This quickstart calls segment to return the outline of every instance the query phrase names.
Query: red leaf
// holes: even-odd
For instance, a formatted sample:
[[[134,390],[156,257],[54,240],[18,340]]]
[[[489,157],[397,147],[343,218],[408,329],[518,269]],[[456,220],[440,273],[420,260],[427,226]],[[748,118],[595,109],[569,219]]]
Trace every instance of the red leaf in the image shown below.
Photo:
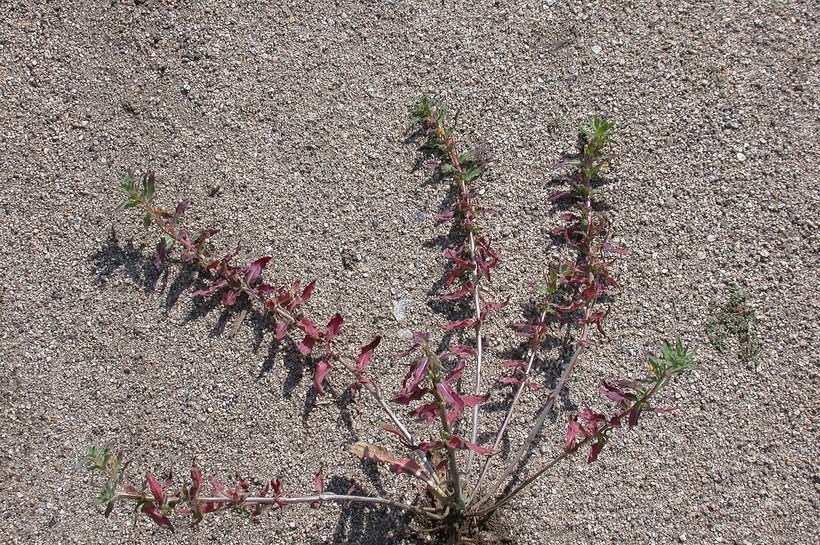
[[[465,446],[469,449],[479,454],[485,454],[487,455],[494,454],[498,451],[490,448],[482,447],[473,443],[465,442]]]
[[[306,318],[302,318],[295,324],[304,331],[306,335],[312,337],[313,339],[317,339],[321,337],[321,335],[318,329],[314,323],[310,320]]]
[[[457,345],[450,348],[449,351],[450,354],[463,358],[476,355],[476,349],[470,346],[462,345]]]
[[[192,292],[192,296],[207,296],[212,294],[216,292],[228,284],[227,280],[223,279],[220,279],[211,284],[211,285]]]
[[[489,393],[484,395],[474,395],[462,396],[461,399],[463,402],[465,407],[472,407],[480,404],[485,402],[489,397]]]
[[[325,393],[322,387],[322,383],[331,370],[331,364],[326,360],[320,360],[317,364],[314,381],[314,388],[317,393],[321,394]]]
[[[304,289],[301,295],[301,299],[303,303],[308,301],[310,299],[316,285],[316,281],[314,280],[307,285]]]
[[[220,303],[226,306],[231,306],[236,303],[239,297],[242,293],[241,290],[231,290],[224,292],[221,298]]]
[[[386,424],[381,426],[384,430],[389,432],[395,434],[401,438],[404,439],[404,434],[397,428],[391,425]]]
[[[279,340],[283,339],[287,334],[288,324],[284,322],[277,322],[276,325],[275,337]]]
[[[303,340],[299,343],[298,348],[301,353],[306,356],[310,354],[315,344],[315,339],[310,336],[305,336]]]
[[[247,284],[251,285],[255,282],[261,277],[261,273],[271,258],[270,256],[265,256],[254,261],[248,268],[245,276],[245,280]]]
[[[375,349],[379,344],[381,340],[382,336],[377,336],[368,344],[362,347],[359,355],[356,360],[356,366],[359,371],[363,371],[365,367],[371,363],[373,357],[373,353]]]
[[[191,472],[192,484],[189,490],[189,498],[196,498],[202,483],[202,475],[201,470],[196,467],[192,467]]]
[[[523,361],[519,360],[506,360],[500,365],[503,367],[508,367],[526,368],[527,364]]]
[[[151,502],[147,502],[142,505],[141,511],[154,521],[160,527],[173,531],[173,525],[170,519],[164,514]]]
[[[167,256],[167,249],[165,245],[165,242],[161,240],[158,244],[155,251],[154,265],[157,270],[161,269],[164,261]]]
[[[321,494],[325,491],[325,486],[321,468],[320,471],[315,475],[314,479],[314,483],[315,489],[317,493]]]
[[[424,420],[428,424],[432,422],[438,415],[438,406],[434,403],[428,403],[422,405],[418,407],[409,414],[415,418],[419,418]]]
[[[449,294],[442,295],[440,299],[447,300],[456,300],[466,296],[472,293],[474,286],[473,282],[468,280],[461,288],[454,292]]]
[[[162,486],[154,477],[151,473],[147,473],[146,478],[151,492],[158,505],[163,505],[165,500],[163,491]]]
[[[605,444],[605,440],[602,436],[592,447],[589,455],[587,461],[589,463],[596,461]]]
[[[441,382],[436,385],[436,389],[457,414],[461,414],[465,408],[465,404],[459,395],[454,391],[450,385],[445,382]]]
[[[424,471],[422,469],[415,461],[408,459],[401,459],[403,460],[398,460],[391,464],[390,469],[396,473],[405,473],[427,482]]]
[[[466,362],[464,360],[460,360],[457,366],[451,370],[445,379],[445,383],[452,384],[460,379],[466,366]]]
[[[626,404],[628,401],[621,389],[614,385],[605,381],[602,381],[600,389],[602,394],[609,399],[617,403]]]
[[[475,325],[475,319],[464,319],[466,320],[455,321],[447,323],[443,327],[446,331],[450,331],[455,329],[462,328],[471,327]]]
[[[186,198],[179,202],[176,208],[175,212],[175,216],[179,216],[185,212],[191,204],[192,200],[191,198]]]
[[[575,451],[578,441],[582,439],[585,435],[585,433],[580,424],[575,419],[571,419],[567,430],[565,448],[569,452]]]
[[[326,332],[325,337],[329,342],[339,335],[341,329],[343,324],[343,317],[338,313],[331,318],[326,327]]]
[[[513,384],[517,385],[521,384],[521,380],[518,379],[514,377],[503,377],[499,379],[499,382],[506,384]]]

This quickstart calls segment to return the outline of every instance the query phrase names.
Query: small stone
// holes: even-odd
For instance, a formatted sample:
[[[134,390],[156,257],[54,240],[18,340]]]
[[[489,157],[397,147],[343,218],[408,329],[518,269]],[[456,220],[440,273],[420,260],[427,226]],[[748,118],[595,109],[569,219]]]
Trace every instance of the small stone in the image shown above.
[[[594,45],[591,49],[593,54],[598,55],[600,55],[602,52],[602,47],[598,45]]]
[[[688,536],[684,533],[685,534],[681,534],[678,539],[679,539],[680,542],[685,542],[688,540]]]
[[[410,340],[413,338],[413,334],[411,330],[402,328],[404,329],[399,329],[397,332],[397,336],[399,339],[406,340]]]
[[[406,317],[406,311],[408,307],[412,304],[412,300],[408,299],[401,299],[393,302],[393,307],[392,312],[395,319],[399,322],[403,321]]]
[[[760,257],[766,259],[770,257],[770,252],[764,249],[759,252]]]
[[[746,156],[744,153],[740,152],[738,152],[736,156],[738,161],[743,162],[746,160]]]
[[[705,251],[698,251],[697,253],[697,257],[699,260],[703,260],[706,259],[707,255]]]
[[[715,242],[716,238],[716,236],[711,234],[707,236],[707,241],[711,243],[711,242]]]

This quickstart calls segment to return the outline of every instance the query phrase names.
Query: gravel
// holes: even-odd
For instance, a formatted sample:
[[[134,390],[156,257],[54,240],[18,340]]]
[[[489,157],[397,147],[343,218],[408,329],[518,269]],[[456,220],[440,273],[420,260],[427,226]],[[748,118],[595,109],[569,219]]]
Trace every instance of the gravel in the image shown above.
[[[133,214],[117,212],[116,185],[128,169],[157,169],[159,199],[170,205],[188,195],[195,200],[186,217],[192,226],[219,225],[218,247],[225,252],[240,240],[244,259],[271,254],[268,278],[283,283],[319,279],[310,311],[313,316],[346,315],[342,344],[351,352],[380,332],[386,337],[376,364],[388,386],[397,384],[405,369],[386,355],[404,348],[411,330],[433,329],[445,320],[430,288],[442,275],[441,241],[447,229],[433,220],[447,189],[431,181],[409,136],[408,108],[425,92],[446,99],[458,116],[458,132],[466,146],[489,144],[497,160],[482,185],[481,201],[501,211],[486,224],[504,261],[493,281],[511,302],[488,333],[492,364],[518,346],[505,323],[518,320],[530,293],[523,281],[537,279],[552,251],[548,235],[559,214],[547,200],[554,161],[573,147],[576,128],[595,112],[617,122],[616,182],[608,196],[619,243],[630,249],[616,264],[622,283],[607,320],[610,339],[593,346],[569,388],[572,403],[598,403],[596,379],[641,373],[640,353],[675,334],[696,346],[702,368],[676,383],[665,399],[679,409],[614,438],[595,465],[570,459],[503,511],[485,533],[485,543],[816,543],[818,539],[818,255],[818,22],[815,2],[412,2],[303,2],[284,7],[265,2],[59,1],[45,3],[22,0],[0,6],[0,87],[4,101],[0,141],[0,243],[6,258],[0,273],[0,404],[0,541],[7,543],[411,543],[391,535],[402,515],[368,508],[297,508],[253,522],[221,514],[171,535],[118,509],[108,521],[95,513],[82,459],[88,445],[110,443],[128,452],[135,472],[184,475],[192,462],[223,479],[282,477],[289,490],[311,490],[313,473],[321,466],[338,489],[351,482],[413,502],[417,492],[403,478],[362,466],[345,448],[356,439],[387,444],[378,411],[365,396],[345,408],[311,394],[312,373],[251,312],[232,338],[233,314],[189,296],[199,280],[177,263],[158,273],[151,265],[154,234],[146,235]],[[763,349],[757,362],[740,363],[734,345],[719,355],[705,336],[710,300],[725,300],[735,286],[748,292]],[[546,434],[542,456],[561,448],[563,416]],[[511,438],[522,437],[538,405],[528,398]],[[347,385],[338,371],[330,379],[339,392]]]

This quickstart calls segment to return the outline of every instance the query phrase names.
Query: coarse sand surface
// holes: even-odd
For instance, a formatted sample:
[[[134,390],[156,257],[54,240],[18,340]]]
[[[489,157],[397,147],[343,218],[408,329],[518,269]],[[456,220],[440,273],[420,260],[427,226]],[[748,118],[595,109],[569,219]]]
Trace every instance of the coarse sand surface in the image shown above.
[[[408,363],[388,356],[407,346],[408,331],[428,330],[441,339],[440,289],[448,227],[435,221],[449,188],[431,176],[412,136],[409,108],[425,93],[447,101],[464,149],[488,144],[496,161],[480,180],[479,202],[500,211],[482,224],[502,258],[490,285],[508,304],[489,327],[486,386],[494,398],[482,414],[487,444],[508,390],[493,385],[498,365],[522,346],[507,324],[520,320],[549,259],[560,252],[549,236],[561,213],[550,201],[555,160],[574,149],[577,129],[594,113],[616,122],[612,183],[604,192],[617,242],[629,251],[613,265],[622,286],[612,297],[606,331],[585,354],[524,475],[562,448],[568,410],[588,404],[603,409],[596,381],[644,374],[643,352],[676,335],[694,347],[701,367],[666,389],[661,401],[678,410],[645,418],[638,430],[617,433],[594,465],[577,456],[565,461],[493,517],[474,543],[550,544],[655,543],[815,544],[819,542],[818,268],[818,6],[815,1],[421,1],[3,0],[0,4],[0,352],[0,542],[13,544],[208,543],[255,544],[417,543],[395,531],[410,522],[400,512],[361,506],[297,506],[283,513],[264,513],[258,522],[218,513],[192,529],[184,520],[172,534],[120,507],[106,520],[90,505],[95,493],[81,464],[88,446],[108,444],[126,451],[137,483],[147,471],[181,480],[192,464],[229,482],[282,478],[288,491],[312,491],[314,473],[322,466],[330,489],[343,493],[354,481],[363,492],[423,503],[424,497],[408,478],[359,461],[346,447],[356,439],[399,448],[379,426],[386,418],[366,394],[345,405],[312,393],[313,370],[288,342],[276,343],[264,316],[251,311],[231,338],[237,314],[190,295],[203,281],[177,259],[158,272],[152,265],[157,232],[145,233],[134,211],[118,211],[117,185],[128,170],[157,172],[157,200],[170,206],[191,196],[185,225],[220,227],[214,247],[224,253],[241,241],[240,262],[270,254],[265,279],[278,284],[318,280],[308,311],[322,323],[338,311],[346,318],[339,349],[351,354],[377,334],[385,335],[373,366],[387,392],[396,391]],[[758,357],[744,362],[733,338],[721,354],[705,333],[714,301],[725,302],[735,288],[745,291],[762,347]],[[505,452],[522,442],[544,391],[529,393],[514,419]],[[561,359],[547,349],[543,356],[544,382]],[[334,369],[328,386],[341,394],[349,378]]]

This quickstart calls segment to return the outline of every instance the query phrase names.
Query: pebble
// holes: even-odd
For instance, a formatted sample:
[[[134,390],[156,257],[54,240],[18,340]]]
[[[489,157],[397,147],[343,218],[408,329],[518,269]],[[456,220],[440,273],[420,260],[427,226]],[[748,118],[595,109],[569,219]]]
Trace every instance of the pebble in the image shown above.
[[[744,153],[740,152],[738,152],[736,156],[738,161],[743,162],[746,160],[746,156]]]
[[[707,241],[711,243],[712,241],[713,243],[716,239],[716,236],[711,234],[707,236]]]
[[[697,253],[697,257],[699,260],[703,260],[706,259],[707,255],[705,251],[698,251]]]
[[[600,55],[602,52],[602,47],[598,45],[594,45],[591,49],[594,54],[596,55]]]
[[[399,322],[403,321],[406,317],[406,311],[408,307],[412,304],[412,300],[408,299],[402,299],[397,301],[393,301],[393,307],[392,312],[395,319]]]

